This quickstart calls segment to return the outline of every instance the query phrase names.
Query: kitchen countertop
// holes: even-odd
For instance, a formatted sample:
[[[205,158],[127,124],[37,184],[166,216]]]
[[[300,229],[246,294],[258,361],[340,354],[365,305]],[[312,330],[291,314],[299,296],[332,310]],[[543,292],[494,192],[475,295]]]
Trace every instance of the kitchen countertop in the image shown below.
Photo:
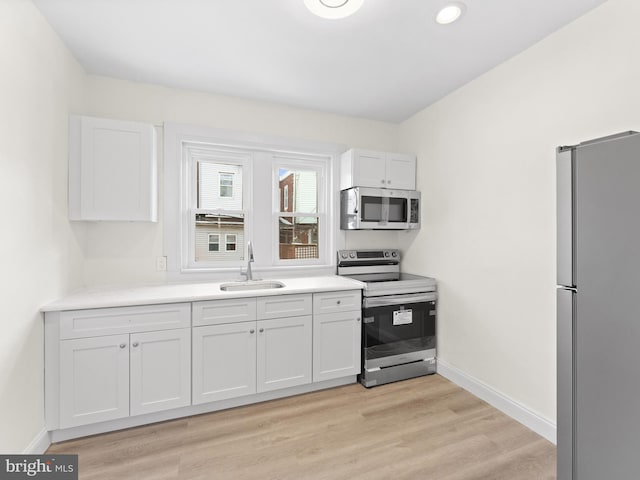
[[[235,282],[187,283],[164,284],[123,288],[109,287],[87,289],[76,292],[42,307],[40,311],[45,312],[142,305],[200,301],[307,293],[360,289],[364,288],[364,283],[345,277],[335,275],[331,276],[267,279],[282,282],[285,286],[281,288],[237,291],[233,292],[220,290],[220,285]]]

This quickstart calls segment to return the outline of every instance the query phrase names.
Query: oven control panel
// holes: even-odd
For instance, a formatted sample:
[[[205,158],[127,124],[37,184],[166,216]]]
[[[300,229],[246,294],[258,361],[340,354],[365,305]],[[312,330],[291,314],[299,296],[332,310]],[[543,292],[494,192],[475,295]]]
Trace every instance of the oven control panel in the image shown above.
[[[365,250],[342,250],[338,251],[338,263],[343,262],[357,262],[366,265],[367,263],[376,262],[381,260],[386,261],[390,261],[396,263],[400,263],[400,251],[396,249],[384,249],[380,250],[372,249],[367,249]]]

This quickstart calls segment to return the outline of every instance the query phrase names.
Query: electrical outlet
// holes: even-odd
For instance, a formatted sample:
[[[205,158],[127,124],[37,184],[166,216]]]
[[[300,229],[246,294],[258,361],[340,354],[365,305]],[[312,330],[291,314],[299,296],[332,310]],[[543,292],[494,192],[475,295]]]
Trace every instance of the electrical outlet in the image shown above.
[[[165,256],[160,256],[156,258],[156,270],[159,271],[166,271],[167,269],[167,257]]]

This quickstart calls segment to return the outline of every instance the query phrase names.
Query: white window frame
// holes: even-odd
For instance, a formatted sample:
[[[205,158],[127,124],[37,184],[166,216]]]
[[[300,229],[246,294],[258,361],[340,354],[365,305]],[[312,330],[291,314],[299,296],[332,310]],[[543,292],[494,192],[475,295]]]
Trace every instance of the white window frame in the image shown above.
[[[162,202],[163,206],[164,253],[167,257],[167,279],[171,281],[225,281],[238,277],[239,266],[246,266],[246,261],[228,262],[210,262],[215,265],[194,265],[188,262],[190,251],[194,259],[195,241],[188,235],[190,198],[186,195],[183,187],[193,174],[186,166],[186,152],[190,146],[211,146],[229,152],[240,154],[248,151],[252,152],[247,163],[247,170],[243,170],[243,194],[249,199],[244,202],[244,209],[249,211],[245,217],[244,246],[252,240],[255,258],[254,271],[264,278],[278,276],[306,276],[335,274],[335,250],[345,247],[345,233],[339,229],[339,160],[341,153],[347,150],[347,146],[329,143],[315,142],[293,138],[254,134],[180,124],[164,123],[164,185]],[[271,160],[274,155],[300,157],[305,155],[326,161],[328,170],[325,185],[327,192],[324,226],[323,239],[318,239],[322,251],[321,258],[310,263],[305,261],[274,261],[278,256],[279,237],[275,233],[277,226],[273,217],[273,201],[253,202],[254,197],[274,195],[273,182],[259,181],[272,175],[273,169]]]
[[[248,238],[247,230],[250,226],[251,198],[251,170],[252,166],[251,155],[246,152],[220,145],[191,142],[184,142],[182,152],[182,167],[184,171],[184,183],[187,187],[182,190],[182,195],[185,199],[181,225],[182,238],[182,244],[186,246],[181,253],[182,257],[181,263],[183,270],[192,271],[204,271],[214,269],[236,269],[244,264],[244,256],[242,251],[240,259],[224,259],[197,261],[195,253],[196,245],[196,228],[194,219],[196,213],[227,214],[243,213],[244,219],[244,237]],[[206,160],[221,164],[236,165],[242,167],[243,197],[243,207],[241,211],[220,209],[212,210],[197,208],[198,201],[197,196],[197,160]],[[225,242],[224,249],[220,248],[219,252],[227,252]]]
[[[274,192],[272,212],[273,226],[273,237],[276,241],[276,245],[279,247],[279,218],[283,216],[294,217],[318,217],[318,259],[279,259],[279,248],[273,248],[273,265],[319,265],[327,263],[329,253],[325,245],[329,240],[327,234],[327,208],[326,179],[330,170],[330,162],[328,158],[323,159],[316,156],[297,154],[299,155],[276,155],[273,162],[273,187]],[[295,211],[295,198],[293,211],[280,211],[279,184],[280,179],[279,170],[284,168],[299,171],[312,171],[316,172],[317,190],[317,213],[303,213]]]
[[[238,251],[238,241],[237,243],[238,235],[236,234],[225,234],[225,252],[229,251],[234,252]],[[233,243],[236,247],[235,249],[231,250],[230,251],[228,247],[230,243]],[[234,241],[233,242],[229,242],[229,237],[234,237]]]
[[[234,174],[232,173],[220,172],[219,175],[219,197],[222,198],[233,198],[234,178]],[[228,187],[231,191],[231,195],[228,196],[226,195],[223,196],[222,193],[223,187]],[[223,184],[223,177],[225,178],[229,178],[231,183],[230,184],[230,185]]]
[[[208,251],[211,252],[220,252],[220,234],[208,234]],[[217,243],[218,247],[218,250],[211,250],[210,247],[212,244],[216,244]],[[213,242],[211,241],[212,237],[217,237],[217,241],[218,242]]]

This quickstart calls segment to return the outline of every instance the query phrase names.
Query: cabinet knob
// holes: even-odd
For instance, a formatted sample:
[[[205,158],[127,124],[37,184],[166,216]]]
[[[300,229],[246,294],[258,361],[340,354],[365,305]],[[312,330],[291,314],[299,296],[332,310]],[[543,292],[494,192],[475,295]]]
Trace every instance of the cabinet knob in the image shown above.
[[[383,180],[382,178],[381,183],[384,184],[385,182],[384,178]]]
[[[340,305],[341,304],[341,300],[337,300],[337,305]]]
[[[389,180],[388,179],[387,184],[391,184],[391,180]]]
[[[253,330],[252,328],[249,333],[252,334],[256,333],[255,332],[254,328]]]
[[[126,343],[122,343],[118,346],[122,349],[124,349],[126,347]]]
[[[359,322],[361,321],[361,318],[359,317],[357,317],[356,321]]]
[[[131,345],[134,347],[138,347],[139,343],[137,342],[135,342]]]
[[[260,328],[259,331],[259,332],[263,333],[261,332],[264,332],[264,328]]]

